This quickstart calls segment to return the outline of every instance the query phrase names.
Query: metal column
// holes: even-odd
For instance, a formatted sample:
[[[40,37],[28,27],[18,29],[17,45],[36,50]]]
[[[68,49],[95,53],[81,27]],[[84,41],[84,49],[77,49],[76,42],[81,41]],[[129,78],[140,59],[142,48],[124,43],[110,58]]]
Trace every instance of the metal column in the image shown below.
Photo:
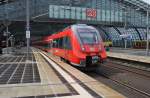
[[[149,6],[147,9],[147,35],[146,33],[147,37],[147,41],[146,50],[146,54],[148,57],[149,53]]]
[[[27,60],[29,60],[29,54],[30,40],[30,11],[29,4],[29,0],[26,0],[26,32],[27,46]]]
[[[5,22],[6,30],[6,53],[8,54],[9,41],[8,40],[9,33],[8,22],[8,0],[6,0],[5,8],[6,20],[5,19],[6,23]]]

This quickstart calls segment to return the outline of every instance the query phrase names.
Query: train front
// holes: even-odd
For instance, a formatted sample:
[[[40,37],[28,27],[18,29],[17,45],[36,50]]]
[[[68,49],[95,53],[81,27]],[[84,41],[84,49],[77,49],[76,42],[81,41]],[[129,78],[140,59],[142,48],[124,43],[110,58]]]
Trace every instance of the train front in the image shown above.
[[[96,65],[102,62],[106,59],[107,55],[106,57],[106,52],[104,48],[102,38],[101,40],[100,34],[94,27],[85,25],[75,25],[73,28],[73,30],[75,34],[77,41],[76,45],[74,44],[76,48],[73,48],[77,50],[74,50],[76,55],[79,59],[78,60],[79,66],[87,67],[90,66]]]

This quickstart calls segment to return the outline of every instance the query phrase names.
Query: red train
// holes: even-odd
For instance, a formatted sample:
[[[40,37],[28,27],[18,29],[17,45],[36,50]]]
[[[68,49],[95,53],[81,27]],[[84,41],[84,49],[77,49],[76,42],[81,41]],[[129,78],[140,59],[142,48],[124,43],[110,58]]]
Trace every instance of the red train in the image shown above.
[[[35,43],[43,47],[39,47],[48,52],[54,53],[53,54],[57,56],[58,56],[63,60],[67,61],[76,66],[84,67],[93,66],[97,64],[98,63],[102,63],[107,57],[106,52],[104,48],[103,42],[98,31],[93,27],[85,24],[76,24],[78,25],[73,25],[68,27],[61,32],[59,32],[50,36],[44,37],[42,41]]]

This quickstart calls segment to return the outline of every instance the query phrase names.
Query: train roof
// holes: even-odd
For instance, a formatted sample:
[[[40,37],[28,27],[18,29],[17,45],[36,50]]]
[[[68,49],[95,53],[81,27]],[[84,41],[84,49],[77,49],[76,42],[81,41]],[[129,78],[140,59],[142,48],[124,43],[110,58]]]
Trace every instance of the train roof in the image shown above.
[[[43,38],[43,42],[48,42],[52,41],[52,39],[58,38],[64,36],[65,36],[69,33],[65,32],[66,33],[62,32],[61,32],[47,36]],[[63,31],[70,29],[74,29],[72,30],[79,28],[83,28],[87,27],[85,28],[95,29],[95,28],[86,24],[73,24],[73,25],[66,27]]]
[[[87,28],[95,30],[96,29],[92,26],[85,24],[74,24],[73,26],[72,24],[72,29],[83,28]]]

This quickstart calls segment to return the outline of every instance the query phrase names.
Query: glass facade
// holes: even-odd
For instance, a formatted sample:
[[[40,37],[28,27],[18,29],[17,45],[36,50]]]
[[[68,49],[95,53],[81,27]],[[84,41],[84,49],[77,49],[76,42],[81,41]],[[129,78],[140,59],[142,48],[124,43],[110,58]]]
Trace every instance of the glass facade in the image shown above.
[[[106,22],[110,24],[110,23],[119,22],[123,22],[123,12],[121,8],[120,10],[120,6],[118,2],[116,1],[113,2],[112,0],[92,0],[88,2],[93,2],[91,3],[85,2],[88,4],[83,5],[80,7],[75,7],[77,6],[73,7],[66,6],[54,5],[50,5],[49,8],[49,14],[50,18],[64,18],[71,19],[84,20],[88,20],[100,22],[103,21],[101,22]],[[97,14],[95,18],[86,17],[86,12],[85,14],[87,8],[95,9]],[[53,16],[54,14],[52,13],[63,13],[59,15],[61,16],[59,17]],[[65,17],[66,14],[67,17]],[[65,15],[63,15],[64,13]]]
[[[142,40],[146,40],[146,29],[140,28],[138,28],[139,34],[140,32],[141,38]]]
[[[32,9],[31,12],[31,18],[43,14],[50,12],[51,10],[55,11],[54,16],[55,19],[60,18],[72,19],[83,20],[91,20],[101,24],[106,24],[110,25],[110,24],[114,25],[118,23],[122,23],[123,25],[126,21],[128,27],[132,26],[145,27],[146,25],[146,12],[145,12],[142,10],[137,10],[137,8],[139,8],[134,5],[129,3],[124,3],[128,1],[126,0],[30,0],[30,9]],[[10,3],[7,5],[1,5],[0,8],[0,19],[6,18],[5,17],[6,12],[7,10],[9,15],[8,15],[10,19],[25,19],[25,0],[17,0],[17,1]],[[97,13],[96,18],[87,18],[84,12],[85,12],[86,8],[90,8],[95,9]],[[8,7],[6,10],[5,7],[8,6]],[[52,15],[54,14],[52,13],[51,13]],[[53,6],[54,8],[51,7]],[[70,8],[71,6],[71,10]]]
[[[124,29],[126,28],[118,28],[118,29],[121,33],[123,35],[130,35],[133,41],[134,40],[135,41],[140,40],[140,38],[137,32],[134,28],[130,28],[126,30]]]
[[[131,4],[130,1],[137,2],[136,0],[30,0],[30,16],[31,20],[35,21],[36,20],[40,21],[40,19],[46,19],[43,21],[49,21],[50,19],[59,20],[64,20],[64,19],[69,21],[74,20],[75,22],[73,23],[80,23],[80,21],[83,21],[88,23],[89,24],[93,24],[93,23],[99,26],[99,31],[104,33],[102,35],[104,40],[108,40],[117,41],[123,40],[120,38],[120,34],[131,34],[134,42],[135,41],[142,39],[142,40],[146,40],[146,29],[143,27],[146,27],[146,13],[143,9],[137,10],[138,6],[137,7],[135,3]],[[8,15],[9,20],[25,20],[26,11],[25,1],[27,0],[17,0],[8,4],[0,5],[0,20],[2,20],[6,19],[6,13],[7,11]],[[96,17],[88,17],[87,13],[87,9],[90,9],[96,11]],[[128,30],[124,29],[124,28],[125,23]],[[53,27],[50,32],[51,32],[55,31]],[[114,29],[117,28],[118,30]],[[134,29],[137,28],[136,30]]]
[[[112,15],[113,16],[112,18],[110,14],[110,10],[107,10],[105,14],[105,10],[95,9],[91,8],[77,7],[61,6],[54,5],[50,5],[49,8],[49,16],[50,18],[61,19],[68,19],[83,20],[87,20],[101,22],[101,21],[110,22],[123,22],[123,20],[121,19],[118,18],[120,17],[116,17]],[[88,17],[87,12],[87,10],[91,10],[92,11],[88,14],[94,14],[97,15],[93,18],[94,17]],[[117,13],[118,15],[118,12],[114,12]],[[95,13],[93,12],[94,10],[95,12]],[[102,10],[102,14],[101,12]]]

